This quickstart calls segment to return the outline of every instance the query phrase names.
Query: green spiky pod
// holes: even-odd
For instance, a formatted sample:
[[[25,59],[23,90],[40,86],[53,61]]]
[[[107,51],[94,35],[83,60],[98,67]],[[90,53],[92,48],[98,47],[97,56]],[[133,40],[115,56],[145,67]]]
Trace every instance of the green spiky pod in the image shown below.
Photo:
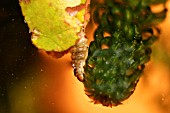
[[[105,106],[115,106],[121,104],[121,102],[129,97],[134,91],[138,81],[145,67],[145,63],[149,61],[151,52],[150,46],[157,37],[153,32],[153,28],[155,28],[159,35],[159,29],[154,26],[160,22],[165,18],[166,13],[166,9],[159,13],[155,14],[151,12],[150,5],[152,4],[165,3],[166,0],[135,0],[105,0],[101,3],[99,3],[95,0],[91,0],[91,11],[93,8],[93,12],[91,14],[92,19],[98,26],[94,34],[94,41],[91,42],[89,48],[88,57],[86,61],[84,79],[84,85],[86,94],[96,103],[100,103]],[[150,34],[145,36],[144,34]]]

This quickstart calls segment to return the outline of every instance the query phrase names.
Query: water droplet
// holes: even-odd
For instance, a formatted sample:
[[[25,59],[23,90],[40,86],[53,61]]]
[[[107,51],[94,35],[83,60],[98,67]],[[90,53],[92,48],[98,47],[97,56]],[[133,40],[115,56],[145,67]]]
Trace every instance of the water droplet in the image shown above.
[[[163,96],[161,100],[164,101],[165,99]]]
[[[24,22],[25,23],[27,23],[25,19]]]
[[[39,71],[43,72],[45,70],[42,69]]]

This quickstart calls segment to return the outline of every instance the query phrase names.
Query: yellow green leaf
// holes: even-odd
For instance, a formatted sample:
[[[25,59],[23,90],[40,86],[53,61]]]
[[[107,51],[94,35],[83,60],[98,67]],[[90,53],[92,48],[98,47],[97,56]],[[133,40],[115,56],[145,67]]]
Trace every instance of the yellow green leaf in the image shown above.
[[[77,38],[78,40],[77,33],[80,31],[83,20],[84,11],[82,11],[78,14],[74,16],[69,15],[65,10],[68,7],[74,7],[80,5],[80,4],[85,1],[77,0],[20,0],[20,4],[22,11],[23,14],[31,32],[32,32],[32,41],[35,46],[40,49],[42,49],[46,51],[53,51],[60,52],[64,51],[68,49],[72,46],[75,45]]]

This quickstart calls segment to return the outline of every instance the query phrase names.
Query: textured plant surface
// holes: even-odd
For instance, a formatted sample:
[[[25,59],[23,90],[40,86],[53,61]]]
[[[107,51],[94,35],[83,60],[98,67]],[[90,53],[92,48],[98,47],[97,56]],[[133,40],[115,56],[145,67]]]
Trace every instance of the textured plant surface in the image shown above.
[[[22,11],[23,14],[31,32],[32,32],[32,41],[35,46],[39,49],[42,49],[46,51],[62,52],[67,50],[76,43],[77,38],[78,40],[77,34],[80,30],[82,26],[81,27],[81,23],[84,19],[84,14],[85,10],[78,10],[78,11],[71,14],[72,12],[66,12],[66,8],[69,8],[77,6],[86,1],[84,0],[75,0],[71,1],[63,0],[19,0]]]
[[[128,98],[133,92],[138,81],[144,69],[144,64],[149,61],[151,52],[150,46],[156,38],[160,31],[160,30],[154,26],[161,22],[165,18],[166,12],[166,8],[162,12],[156,13],[152,13],[150,7],[151,4],[164,4],[166,0],[105,0],[101,1],[91,0],[91,18],[98,26],[94,34],[94,40],[90,43],[88,56],[85,67],[85,78],[84,83],[86,94],[96,103],[100,103],[105,106],[109,106],[118,105],[124,100]],[[154,34],[154,29],[157,33],[157,35]]]
[[[19,0],[23,14],[32,34],[32,42],[37,48],[42,49],[55,56],[57,52],[62,54],[62,52],[69,50],[69,48],[73,46],[72,52],[73,66],[76,71],[78,79],[84,83],[86,94],[96,103],[100,103],[105,106],[112,106],[121,104],[122,101],[126,99],[132,94],[143,71],[146,63],[150,60],[151,49],[150,48],[155,39],[156,39],[161,31],[155,26],[163,21],[166,15],[166,8],[158,13],[153,13],[151,10],[150,5],[159,4],[165,4],[166,0],[90,0],[90,8],[91,20],[98,26],[94,33],[94,41],[91,42],[88,51],[88,56],[84,67],[84,61],[86,57],[86,53],[87,45],[82,42],[76,44],[77,41],[86,35],[79,36],[81,29],[84,35],[84,29],[81,28],[86,26],[86,20],[84,17],[85,11],[84,6],[85,0],[73,0],[68,2],[67,0]]]

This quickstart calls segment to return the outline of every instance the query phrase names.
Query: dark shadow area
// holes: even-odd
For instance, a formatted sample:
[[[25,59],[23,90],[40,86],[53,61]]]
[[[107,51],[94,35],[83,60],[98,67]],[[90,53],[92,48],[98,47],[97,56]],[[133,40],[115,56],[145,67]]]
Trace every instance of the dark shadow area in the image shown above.
[[[24,74],[31,65],[35,65],[38,60],[37,56],[38,56],[37,50],[31,43],[30,37],[29,30],[26,23],[24,23],[24,19],[22,15],[18,0],[0,0],[0,113],[10,113],[10,109],[9,98],[7,90],[11,86],[14,84],[10,84],[16,82],[22,79]]]

